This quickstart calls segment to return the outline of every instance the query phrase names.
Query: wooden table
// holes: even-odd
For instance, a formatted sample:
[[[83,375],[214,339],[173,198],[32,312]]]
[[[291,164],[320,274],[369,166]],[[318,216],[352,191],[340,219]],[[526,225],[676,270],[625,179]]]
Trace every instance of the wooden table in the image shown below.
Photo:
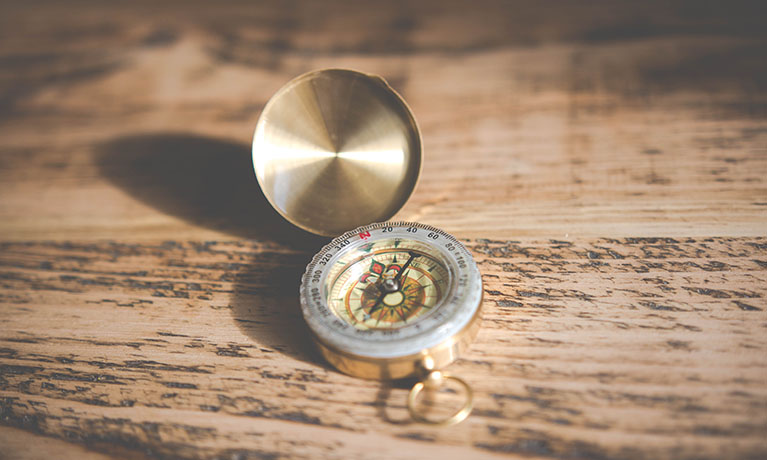
[[[18,2],[0,9],[0,458],[30,458],[463,458],[766,458],[767,450],[767,35],[759,3],[707,3],[435,2],[370,3],[304,2],[60,3]],[[409,101],[422,129],[426,157],[418,189],[396,218],[432,224],[460,237],[476,256],[485,282],[485,317],[475,345],[449,370],[466,378],[476,390],[476,409],[468,420],[452,428],[433,428],[409,423],[405,407],[407,384],[359,380],[335,372],[314,353],[298,309],[297,288],[304,265],[323,242],[291,228],[266,203],[254,179],[249,156],[251,133],[265,100],[291,77],[314,68],[352,67],[384,76]]]

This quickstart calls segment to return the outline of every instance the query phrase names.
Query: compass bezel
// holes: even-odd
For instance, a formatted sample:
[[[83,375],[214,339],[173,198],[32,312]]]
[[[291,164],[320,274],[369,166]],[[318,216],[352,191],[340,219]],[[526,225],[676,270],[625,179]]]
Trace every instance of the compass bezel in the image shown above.
[[[319,251],[308,265],[301,282],[300,297],[303,315],[322,351],[329,362],[344,372],[363,377],[384,378],[396,378],[413,375],[427,356],[439,366],[449,365],[473,338],[479,322],[482,300],[482,282],[480,273],[470,252],[453,236],[432,226],[409,222],[382,222],[361,227],[337,237]],[[357,250],[360,245],[389,238],[418,241],[444,260],[450,282],[445,294],[435,307],[436,311],[412,324],[393,329],[375,329],[361,330],[339,318],[327,301],[326,281],[335,262],[349,251]]]

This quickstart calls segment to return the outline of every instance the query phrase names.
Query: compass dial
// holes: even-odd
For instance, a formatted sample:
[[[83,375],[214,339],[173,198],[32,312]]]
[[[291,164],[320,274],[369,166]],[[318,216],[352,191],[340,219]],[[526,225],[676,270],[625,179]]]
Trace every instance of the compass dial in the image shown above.
[[[416,363],[426,356],[432,356],[437,364],[444,365],[453,360],[476,330],[482,298],[482,283],[479,271],[469,251],[454,237],[438,229],[423,224],[403,222],[386,222],[364,226],[340,236],[321,249],[308,266],[300,290],[302,312],[322,351],[331,362],[345,372],[363,376],[377,375],[382,378],[404,377],[416,371]]]
[[[449,288],[449,273],[445,263],[428,247],[416,241],[399,238],[388,238],[361,245],[341,255],[330,269],[325,288],[328,293],[328,302],[334,313],[344,321],[361,330],[374,329],[392,329],[415,323],[433,311]]]

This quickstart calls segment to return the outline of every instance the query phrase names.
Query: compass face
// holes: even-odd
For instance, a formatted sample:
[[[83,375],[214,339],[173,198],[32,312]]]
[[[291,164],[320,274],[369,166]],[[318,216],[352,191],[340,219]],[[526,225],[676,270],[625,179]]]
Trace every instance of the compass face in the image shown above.
[[[388,238],[361,245],[342,254],[330,269],[325,288],[328,295],[328,303],[332,310],[339,318],[360,330],[375,329],[393,329],[416,323],[433,311],[449,288],[448,268],[434,250],[417,241],[400,238]]]
[[[449,341],[460,333],[478,316],[482,295],[482,284],[479,271],[469,251],[451,235],[430,226],[405,222],[385,222],[358,228],[335,239],[321,250],[307,267],[300,289],[302,311],[309,327],[323,345],[353,355],[376,359],[409,356]]]

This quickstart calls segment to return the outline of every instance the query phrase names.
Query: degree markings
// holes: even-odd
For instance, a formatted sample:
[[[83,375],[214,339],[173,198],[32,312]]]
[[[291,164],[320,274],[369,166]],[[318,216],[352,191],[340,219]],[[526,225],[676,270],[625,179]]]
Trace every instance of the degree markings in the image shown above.
[[[374,280],[360,281],[356,279],[366,272],[373,260],[387,267],[400,261],[398,257],[401,253],[417,252],[426,263],[415,261],[403,275],[403,279],[409,279],[422,286],[419,290],[424,290],[422,300],[417,307],[428,310],[434,307],[440,289],[434,282],[443,281],[440,286],[445,284],[444,280],[435,280],[431,274],[441,279],[449,275],[436,259],[425,248],[429,246],[419,241],[410,242],[402,239],[395,239],[385,242],[371,241],[363,254],[352,260],[344,259],[336,261],[333,265],[340,268],[330,268],[329,287],[331,308],[343,319],[352,324],[364,323],[375,318],[375,326],[380,326],[386,315],[397,315],[403,324],[422,315],[417,312],[415,317],[406,317],[404,307],[400,306],[387,309],[381,308],[376,309],[379,314],[362,312],[362,317],[357,316],[364,307],[360,306],[353,307],[362,301],[365,290]],[[421,284],[427,279],[432,281],[427,285]],[[395,328],[399,322],[389,324]],[[429,274],[423,270],[429,266]],[[413,311],[412,307],[408,307],[408,312]],[[409,296],[410,302],[414,298]]]
[[[307,320],[318,335],[333,342],[338,338],[338,346],[345,347],[345,340],[366,342],[374,338],[383,342],[392,342],[395,347],[399,340],[417,337],[425,331],[436,333],[444,329],[436,329],[443,321],[468,309],[475,311],[478,307],[475,300],[481,297],[481,279],[475,275],[476,267],[471,254],[460,241],[440,230],[424,224],[404,222],[389,222],[369,225],[346,233],[329,244],[314,257],[302,279],[302,304]],[[372,278],[366,283],[358,282],[359,269],[349,270],[355,265],[371,265],[367,254],[391,251],[396,248],[405,252],[408,247],[427,254],[439,253],[440,256],[419,258],[423,265],[413,263],[409,268],[419,268],[410,272],[411,281],[421,285],[427,277],[434,283],[414,299],[411,292],[419,292],[411,288],[409,299],[396,311],[347,314],[345,307],[348,301],[358,305],[363,299],[369,307],[373,291],[364,292]],[[423,308],[422,312],[407,318],[407,326],[396,317],[400,315],[414,314],[414,308]],[[472,283],[462,282],[470,273],[480,286],[477,290]],[[468,295],[472,303],[465,308],[458,302]],[[309,302],[310,296],[316,291],[320,288],[320,298]],[[387,267],[393,260],[377,260]],[[354,327],[338,328],[338,321]],[[381,328],[363,326],[372,326],[378,318]],[[310,319],[318,323],[316,329]],[[398,266],[402,256],[397,256]]]

